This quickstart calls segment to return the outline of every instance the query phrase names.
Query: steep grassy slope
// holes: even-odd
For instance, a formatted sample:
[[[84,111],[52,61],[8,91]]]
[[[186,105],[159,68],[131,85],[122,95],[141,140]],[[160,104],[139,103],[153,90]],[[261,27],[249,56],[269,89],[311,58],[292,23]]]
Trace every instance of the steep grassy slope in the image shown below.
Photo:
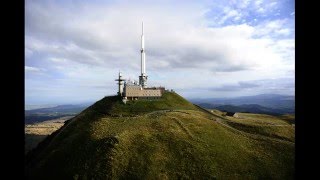
[[[294,171],[294,144],[287,141],[253,138],[248,135],[244,135],[224,126],[220,122],[213,120],[217,117],[201,110],[174,93],[166,93],[163,99],[156,101],[138,101],[125,105],[116,97],[107,97],[99,101],[68,122],[62,129],[51,136],[35,151],[28,155],[26,170],[28,177],[35,179],[161,179],[272,179],[291,179]]]
[[[26,153],[37,146],[39,143],[45,139],[45,137],[51,134],[62,127],[63,126],[65,121],[73,117],[74,116],[67,116],[60,118],[46,121],[38,123],[30,124],[25,125],[25,153]]]

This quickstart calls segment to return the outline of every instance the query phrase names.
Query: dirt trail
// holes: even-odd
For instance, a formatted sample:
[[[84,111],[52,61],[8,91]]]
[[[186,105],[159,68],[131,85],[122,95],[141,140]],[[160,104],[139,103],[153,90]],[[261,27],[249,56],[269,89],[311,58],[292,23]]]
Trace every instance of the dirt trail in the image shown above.
[[[195,138],[194,137],[187,127],[185,127],[185,126],[181,121],[174,117],[172,118],[177,125],[192,139],[194,140]]]

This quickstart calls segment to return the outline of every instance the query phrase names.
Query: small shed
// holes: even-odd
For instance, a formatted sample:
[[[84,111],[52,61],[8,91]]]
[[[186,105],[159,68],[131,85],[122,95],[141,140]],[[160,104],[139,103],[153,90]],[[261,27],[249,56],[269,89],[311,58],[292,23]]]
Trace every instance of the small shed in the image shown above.
[[[239,113],[234,113],[233,117],[237,118],[241,118],[240,117]]]

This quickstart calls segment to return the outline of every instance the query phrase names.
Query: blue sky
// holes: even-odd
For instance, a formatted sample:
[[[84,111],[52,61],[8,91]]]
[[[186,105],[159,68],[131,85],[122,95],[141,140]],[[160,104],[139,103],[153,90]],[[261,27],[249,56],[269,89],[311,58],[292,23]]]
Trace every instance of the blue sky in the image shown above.
[[[140,71],[140,47],[141,21],[144,21],[145,29],[146,63],[149,84],[156,86],[162,85],[169,89],[173,89],[186,98],[225,97],[231,97],[252,95],[268,93],[294,95],[295,65],[295,20],[294,1],[286,0],[274,1],[270,0],[190,1],[98,1],[41,1],[27,0],[25,9],[25,104],[71,104],[98,100],[108,95],[116,94],[117,88],[115,80],[120,69],[126,79],[138,79]]]

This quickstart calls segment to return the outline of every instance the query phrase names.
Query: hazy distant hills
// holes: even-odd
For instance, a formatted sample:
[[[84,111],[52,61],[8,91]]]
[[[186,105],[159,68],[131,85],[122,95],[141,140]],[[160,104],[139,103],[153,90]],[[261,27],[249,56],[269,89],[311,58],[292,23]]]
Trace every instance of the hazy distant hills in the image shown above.
[[[221,111],[234,112],[244,112],[262,114],[276,115],[287,114],[294,114],[294,110],[290,109],[278,109],[270,108],[262,106],[255,104],[246,104],[237,106],[233,105],[215,105],[203,103],[198,105],[200,106],[207,109],[216,109]]]
[[[295,96],[288,96],[272,94],[261,94],[263,95],[251,96],[247,96],[232,98],[208,98],[202,99],[200,98],[190,99],[191,102],[200,106],[204,108],[211,109],[217,109],[222,111],[239,112],[247,112],[254,113],[275,115],[286,114],[295,114]],[[83,110],[88,107],[94,103],[85,103],[81,104],[58,105],[58,106],[34,109],[25,111],[25,123],[28,124],[37,122],[41,122],[47,120],[59,118],[66,116],[75,115],[79,113]]]
[[[80,112],[90,105],[91,104],[84,104],[74,105],[71,104],[67,105],[60,105],[53,107],[44,108],[28,110],[25,111],[26,114],[45,113],[76,113]]]
[[[232,98],[215,98],[199,99],[201,98],[195,99],[190,99],[190,101],[204,108],[211,109],[216,109],[224,111],[237,112],[247,112],[256,113],[271,114],[275,115],[280,114],[295,114],[295,96],[289,96],[273,94],[263,94],[261,95],[251,96],[247,96]]]
[[[73,116],[79,113],[89,106],[90,105],[92,104],[88,103],[84,103],[86,104],[70,105],[61,105],[53,107],[41,108],[39,109],[25,110],[25,124],[30,124],[44,121],[48,120],[55,119],[67,116]]]
[[[50,104],[44,104],[36,105],[26,104],[25,106],[25,110],[31,110],[35,109],[48,108],[55,107],[58,105]]]

